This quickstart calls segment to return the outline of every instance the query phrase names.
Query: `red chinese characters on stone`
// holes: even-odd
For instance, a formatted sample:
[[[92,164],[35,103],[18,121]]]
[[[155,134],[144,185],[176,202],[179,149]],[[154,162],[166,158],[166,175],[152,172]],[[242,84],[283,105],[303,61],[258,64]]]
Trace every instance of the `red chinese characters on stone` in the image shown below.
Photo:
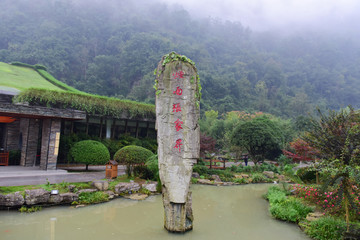
[[[184,145],[182,143],[182,139],[178,139],[177,141],[176,139],[176,146],[175,144],[174,148],[178,148],[180,153],[181,151],[181,145]]]
[[[176,90],[172,92],[174,93],[172,94],[175,94],[181,96],[183,91],[179,86],[178,86]]]
[[[175,73],[173,73],[173,77],[176,81],[177,80],[184,78],[184,72],[182,71],[178,71]],[[178,119],[173,123],[175,124],[175,128],[177,132],[184,128],[182,128],[182,126],[183,122],[179,119]],[[183,139],[177,139],[174,147],[172,148],[178,149],[180,153],[181,152],[182,140]],[[173,105],[173,112],[182,112],[180,103],[176,103],[174,104]],[[182,95],[183,91],[180,87],[181,86],[177,86],[176,90],[172,92],[174,93],[173,94],[180,96]]]
[[[180,131],[178,130],[183,129],[182,126],[183,122],[179,119],[178,119],[173,123],[175,123],[175,127],[176,131]]]
[[[180,103],[177,103],[173,104],[173,112],[181,112],[181,108]]]
[[[174,79],[178,79],[183,78],[184,74],[184,72],[183,71],[179,71],[175,73],[173,73],[173,75]]]

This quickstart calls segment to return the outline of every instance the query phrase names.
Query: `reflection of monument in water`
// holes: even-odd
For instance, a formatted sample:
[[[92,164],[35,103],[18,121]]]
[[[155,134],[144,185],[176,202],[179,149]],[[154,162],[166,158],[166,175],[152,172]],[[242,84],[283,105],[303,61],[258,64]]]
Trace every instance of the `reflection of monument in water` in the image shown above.
[[[169,231],[176,232],[184,232],[193,228],[193,221],[191,193],[189,189],[193,165],[199,157],[200,143],[200,130],[198,124],[199,115],[200,87],[195,64],[189,59],[173,52],[164,56],[158,65],[156,72],[156,122],[158,146],[159,170],[160,177],[162,184],[162,192],[165,217],[164,227]]]
[[[51,218],[50,219],[50,238],[51,240],[55,240],[55,227],[57,218],[55,217]]]

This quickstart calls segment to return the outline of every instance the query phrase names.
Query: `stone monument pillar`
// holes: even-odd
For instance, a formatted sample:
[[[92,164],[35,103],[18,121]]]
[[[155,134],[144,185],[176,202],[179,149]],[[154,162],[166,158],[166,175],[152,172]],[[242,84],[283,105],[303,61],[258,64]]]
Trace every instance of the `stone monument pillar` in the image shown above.
[[[200,97],[200,86],[196,68],[194,63],[186,57],[172,52],[162,58],[156,70],[156,81],[155,85],[156,93],[156,121],[158,148],[159,173],[162,186],[162,193],[165,217],[164,222],[164,226],[168,231],[175,232],[184,232],[192,229],[193,225],[192,202],[189,187],[191,179],[193,165],[199,157],[200,143],[200,130],[198,125]]]

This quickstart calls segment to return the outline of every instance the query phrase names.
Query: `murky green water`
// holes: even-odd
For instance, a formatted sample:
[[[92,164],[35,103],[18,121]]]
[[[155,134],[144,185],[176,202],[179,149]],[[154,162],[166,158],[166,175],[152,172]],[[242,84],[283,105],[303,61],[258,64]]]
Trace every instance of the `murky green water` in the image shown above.
[[[228,187],[217,187],[196,185],[192,186],[193,196],[194,230],[183,234],[171,234],[163,229],[163,210],[161,196],[153,196],[144,201],[139,202],[125,199],[118,199],[107,203],[75,209],[67,206],[63,207],[46,208],[39,212],[31,214],[21,214],[17,212],[0,211],[0,240],[20,240],[24,239],[39,240],[100,240],[154,239],[159,240],[163,239],[190,240],[234,239],[251,240],[300,240],[309,239],[295,225],[289,224],[272,219],[268,212],[268,203],[261,197],[266,191],[269,185],[257,184]]]

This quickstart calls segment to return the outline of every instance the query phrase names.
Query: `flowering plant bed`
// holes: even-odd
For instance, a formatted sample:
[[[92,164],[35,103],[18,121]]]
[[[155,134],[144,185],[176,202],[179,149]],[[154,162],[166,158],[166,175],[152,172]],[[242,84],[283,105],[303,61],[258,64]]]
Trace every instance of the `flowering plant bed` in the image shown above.
[[[312,185],[306,186],[308,185],[304,185],[296,184],[298,185],[293,185],[292,190],[293,194],[297,197],[315,206],[326,214],[340,216],[344,214],[345,210],[340,201],[344,200],[339,198],[339,189],[334,189],[336,190],[330,191],[322,192],[318,186]],[[360,189],[355,185],[351,186],[352,191],[349,196],[353,199],[353,202],[357,205],[350,209],[351,218],[359,220],[360,218],[360,214],[359,210],[360,206]]]

